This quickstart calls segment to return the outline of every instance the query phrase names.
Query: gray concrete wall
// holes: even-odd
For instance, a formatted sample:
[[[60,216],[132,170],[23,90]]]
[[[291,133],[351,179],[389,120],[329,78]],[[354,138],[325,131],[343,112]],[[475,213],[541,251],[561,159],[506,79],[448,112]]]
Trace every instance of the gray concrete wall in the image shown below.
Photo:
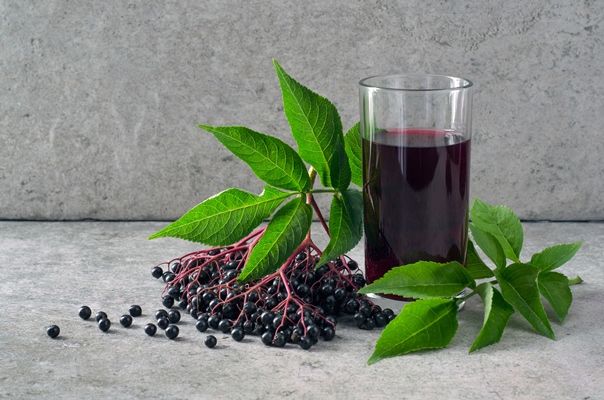
[[[271,62],[274,57],[295,79],[333,101],[340,111],[345,130],[358,120],[357,81],[369,75],[388,73],[433,73],[464,76],[476,82],[472,168],[472,194],[492,203],[510,205],[522,218],[566,220],[604,219],[604,141],[601,130],[604,125],[604,2],[592,0],[526,1],[443,0],[371,1],[356,0],[264,1],[135,1],[1,0],[0,5],[0,219],[175,219],[200,201],[230,186],[259,191],[262,185],[210,135],[198,129],[195,124],[242,125],[280,137],[293,144],[282,109],[279,87]]]

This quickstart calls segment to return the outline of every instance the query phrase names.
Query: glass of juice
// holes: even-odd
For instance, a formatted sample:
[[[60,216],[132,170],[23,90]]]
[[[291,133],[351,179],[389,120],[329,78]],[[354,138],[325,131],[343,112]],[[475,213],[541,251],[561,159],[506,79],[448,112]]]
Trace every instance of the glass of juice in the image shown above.
[[[360,81],[361,130],[363,158],[363,184],[366,280],[370,283],[381,277],[393,267],[417,262],[421,260],[440,262],[457,261],[465,265],[468,233],[472,93],[472,81],[460,78],[436,75],[390,75],[369,77]],[[385,296],[399,300],[409,300],[394,296]]]

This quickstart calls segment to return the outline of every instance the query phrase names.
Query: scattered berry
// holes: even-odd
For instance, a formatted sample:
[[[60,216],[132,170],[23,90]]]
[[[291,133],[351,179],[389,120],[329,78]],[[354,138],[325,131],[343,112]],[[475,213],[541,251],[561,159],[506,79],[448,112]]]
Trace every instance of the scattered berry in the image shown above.
[[[180,321],[181,317],[181,315],[179,311],[177,310],[170,310],[168,313],[168,320],[172,323],[177,323]]]
[[[208,325],[207,320],[198,320],[196,324],[196,329],[200,332],[204,332],[208,329]]]
[[[167,311],[163,309],[159,309],[155,314],[155,319],[158,320],[163,317],[163,318],[167,318],[168,317],[168,313]]]
[[[81,319],[86,320],[90,318],[92,313],[90,307],[84,305],[79,309],[79,313],[78,314]]]
[[[111,324],[110,320],[106,318],[102,318],[98,323],[98,326],[101,331],[106,332],[108,331],[111,325]]]
[[[169,326],[170,322],[167,318],[161,317],[163,318],[158,319],[157,322],[157,326],[162,329],[165,330]]]
[[[46,332],[49,337],[54,339],[55,338],[59,335],[60,331],[60,328],[56,325],[52,325],[47,328]]]
[[[142,314],[142,308],[138,305],[132,305],[131,307],[130,305],[129,312],[130,316],[135,317],[140,317]]]
[[[120,323],[122,326],[127,328],[130,327],[133,321],[132,317],[128,314],[123,314],[120,319]]]
[[[151,323],[149,323],[145,325],[144,329],[145,333],[149,336],[154,336],[157,330],[157,326]]]
[[[165,333],[165,334],[169,339],[173,340],[178,336],[179,332],[179,328],[175,325],[170,325],[166,328]]]
[[[95,318],[96,322],[98,323],[101,319],[106,318],[108,318],[107,314],[105,312],[101,311],[100,311],[96,313]]]
[[[212,348],[216,346],[217,342],[217,341],[216,337],[212,335],[209,335],[205,338],[204,343],[208,348]]]

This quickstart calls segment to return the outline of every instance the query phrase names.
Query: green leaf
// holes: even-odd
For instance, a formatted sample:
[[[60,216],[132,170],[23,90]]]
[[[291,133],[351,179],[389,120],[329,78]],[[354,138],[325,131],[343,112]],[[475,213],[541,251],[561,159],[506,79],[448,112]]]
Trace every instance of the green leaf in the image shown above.
[[[475,285],[474,280],[462,265],[455,261],[443,264],[429,261],[420,261],[415,263],[392,268],[381,278],[357,291],[362,294],[373,293],[392,294],[410,298],[425,298],[454,297],[467,287]]]
[[[150,236],[149,239],[164,237],[174,237],[213,246],[224,246],[232,244],[245,237],[264,220],[270,216],[273,212],[292,193],[285,193],[270,187],[265,187],[263,193],[259,196],[234,188],[226,190],[206,200],[185,213],[181,218],[159,231]]]
[[[482,260],[478,254],[476,250],[472,241],[468,239],[468,244],[466,260],[466,269],[474,279],[482,279],[494,277],[494,273]]]
[[[563,322],[572,303],[572,293],[570,289],[568,278],[563,274],[555,272],[541,272],[538,276],[538,287],[540,292],[547,300],[554,310],[560,322]]]
[[[494,235],[477,227],[473,224],[469,224],[469,228],[472,233],[473,238],[476,243],[485,254],[495,265],[497,269],[503,269],[506,265],[506,257],[500,243]]]
[[[509,303],[541,334],[551,339],[555,339],[554,333],[550,325],[540,299],[540,294],[537,283],[537,277],[539,273],[539,269],[529,264],[515,263],[509,266],[497,274],[498,281],[500,285],[502,294],[505,300]]]
[[[321,258],[317,265],[317,267],[344,254],[356,246],[362,236],[363,199],[361,191],[354,189],[348,189],[339,194],[335,194],[332,200],[329,223],[330,241],[325,249]]]
[[[345,148],[350,165],[351,173],[351,182],[362,188],[363,184],[362,159],[362,141],[360,131],[360,121],[348,131],[344,137]]]
[[[214,127],[202,125],[197,126],[211,133],[228,149],[236,156],[248,164],[254,173],[263,181],[273,186],[288,190],[301,192],[306,191],[311,187],[311,182],[303,161],[294,149],[280,139],[263,134],[244,127]]]
[[[546,248],[539,253],[534,254],[531,259],[531,264],[537,267],[543,272],[554,270],[570,260],[578,251],[581,247],[582,243],[578,242],[576,243],[566,244],[562,244]]]
[[[284,111],[290,125],[293,136],[298,145],[298,152],[301,158],[314,167],[320,177],[323,186],[339,189],[345,189],[350,181],[350,168],[345,151],[342,151],[344,146],[342,124],[336,108],[331,102],[298,83],[285,72],[275,60],[275,66],[282,92]]]
[[[329,167],[331,175],[331,186],[337,190],[342,191],[347,189],[351,181],[351,172],[348,157],[345,149],[343,137],[340,135],[338,139],[338,144],[335,146],[333,155],[329,161]]]
[[[386,326],[376,344],[375,351],[369,359],[367,364],[372,364],[383,359],[409,353],[416,350],[441,348],[447,346],[455,334],[458,327],[457,317],[458,307],[454,299],[425,299],[406,304],[400,314]]]
[[[275,213],[262,236],[251,252],[245,266],[238,279],[242,283],[261,278],[275,271],[285,263],[303,241],[310,229],[312,218],[312,208],[304,202],[304,198],[300,197],[291,200]]]
[[[505,300],[500,292],[489,282],[484,282],[476,287],[475,291],[480,295],[484,305],[484,319],[483,326],[481,330],[470,349],[470,353],[487,346],[499,342],[509,319],[514,312],[514,308]]]
[[[491,206],[475,198],[470,214],[473,224],[482,230],[494,235],[500,243],[507,258],[517,263],[520,262],[520,254],[523,242],[523,229],[519,220],[512,210],[505,206]]]

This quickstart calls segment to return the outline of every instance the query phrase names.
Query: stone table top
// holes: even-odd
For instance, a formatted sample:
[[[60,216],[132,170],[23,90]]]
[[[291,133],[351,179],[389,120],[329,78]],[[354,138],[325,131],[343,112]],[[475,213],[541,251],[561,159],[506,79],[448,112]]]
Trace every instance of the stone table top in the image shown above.
[[[525,234],[524,257],[554,244],[583,241],[583,249],[559,270],[569,276],[580,275],[586,283],[572,287],[574,302],[564,323],[551,323],[557,338],[554,342],[539,335],[517,314],[513,315],[500,342],[469,355],[468,351],[481,326],[483,316],[481,300],[476,296],[469,300],[459,315],[459,330],[449,346],[441,350],[420,352],[381,361],[372,365],[366,364],[381,330],[363,331],[346,322],[339,323],[336,336],[332,342],[320,342],[307,352],[294,345],[276,348],[263,345],[258,337],[248,336],[240,343],[219,332],[217,348],[207,349],[202,342],[206,335],[196,331],[193,319],[185,315],[180,323],[180,334],[177,340],[168,340],[162,333],[150,338],[141,329],[161,306],[160,297],[163,285],[150,276],[150,267],[201,247],[195,244],[175,239],[145,240],[149,235],[167,224],[159,222],[38,222],[4,221],[0,223],[0,263],[3,277],[0,281],[0,398],[82,398],[319,399],[604,399],[604,223],[524,223]],[[93,320],[83,322],[76,313],[82,304],[107,312],[113,324],[108,333],[100,332]],[[142,305],[143,313],[129,329],[121,327],[118,321],[132,303]],[[54,340],[46,336],[46,326],[58,324],[62,333]],[[362,243],[349,254],[355,259],[362,262]],[[326,238],[318,234],[317,242]]]

